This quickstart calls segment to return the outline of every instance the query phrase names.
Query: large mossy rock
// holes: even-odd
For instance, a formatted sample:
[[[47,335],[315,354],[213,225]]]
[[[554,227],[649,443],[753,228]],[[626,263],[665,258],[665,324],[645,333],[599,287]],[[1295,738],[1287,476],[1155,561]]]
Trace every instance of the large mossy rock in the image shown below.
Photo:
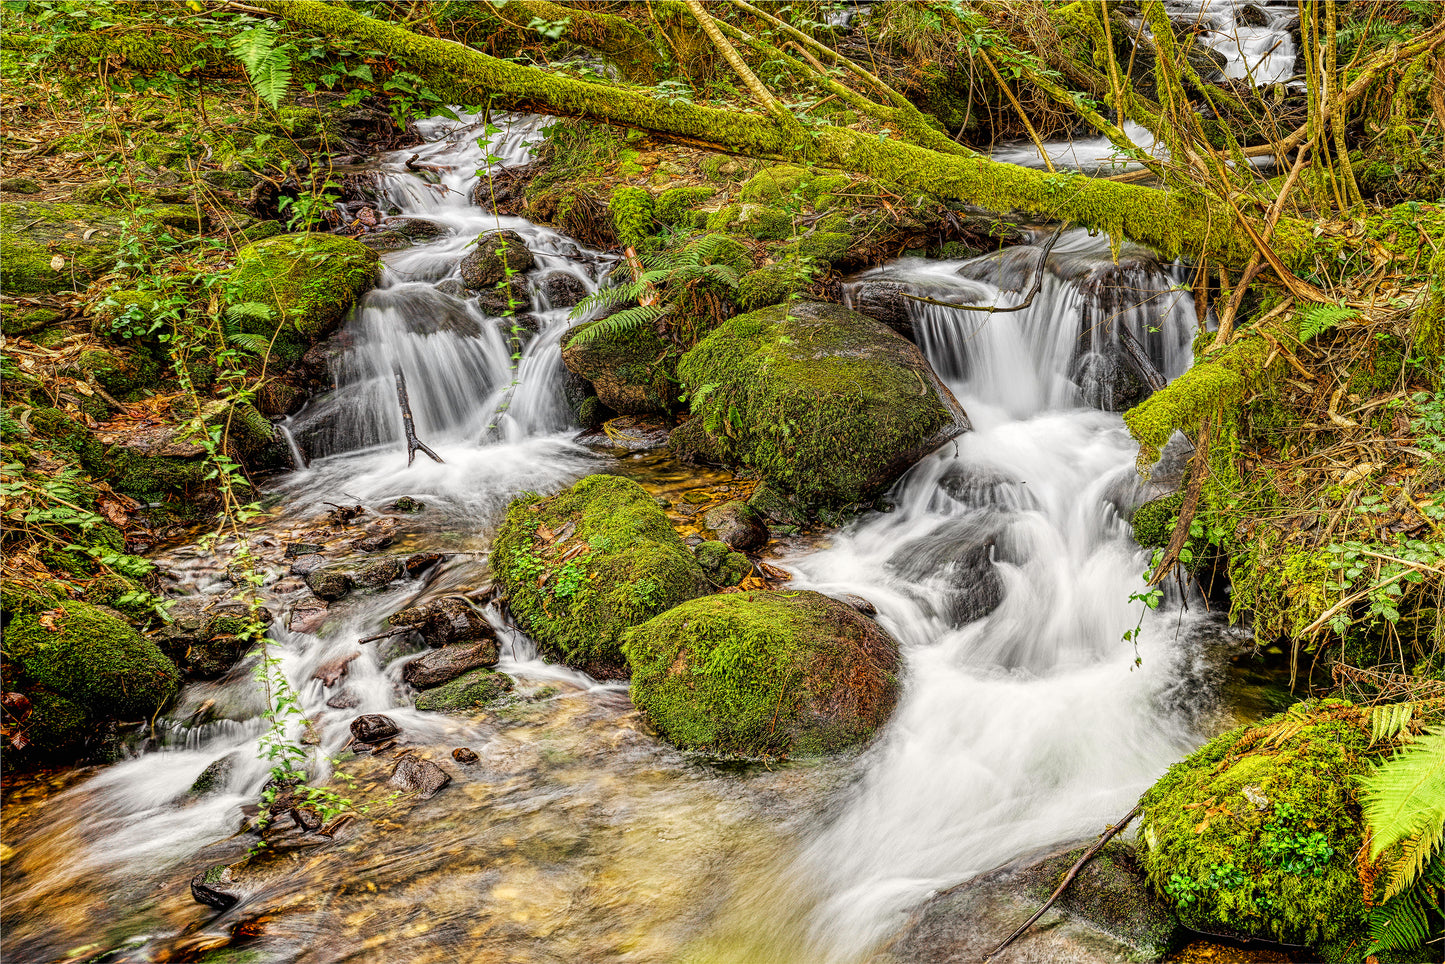
[[[681,748],[744,755],[807,755],[835,751],[866,740],[888,718],[898,698],[898,645],[887,632],[846,604],[812,591],[728,593],[686,602],[628,632],[623,646],[632,671],[632,701],[668,740]]]
[[[674,408],[678,394],[675,374],[678,352],[663,340],[650,325],[614,330],[596,328],[606,320],[595,320],[574,327],[562,337],[562,357],[567,369],[592,384],[601,403],[621,415],[666,414]]]
[[[7,295],[41,294],[84,289],[92,280],[114,269],[123,238],[122,221],[132,221],[131,231],[143,233],[148,225],[166,225],[176,221],[173,233],[182,234],[181,227],[195,228],[194,210],[172,205],[153,205],[134,212],[102,205],[11,200],[0,206],[0,272]]]
[[[686,452],[745,465],[808,507],[838,507],[873,499],[924,454],[968,428],[967,417],[915,346],[879,323],[836,305],[804,301],[731,318],[680,360],[677,373],[692,403],[693,418],[678,445]]]
[[[619,476],[591,475],[550,498],[530,494],[514,501],[491,548],[491,569],[496,580],[508,595],[510,608],[519,625],[540,644],[555,651],[569,665],[606,677],[625,676],[626,666],[620,645],[623,632],[680,603],[711,591],[711,585],[698,562],[651,496],[637,483]]]
[[[377,282],[379,258],[375,252],[353,239],[318,233],[301,233],[271,237],[240,249],[230,279],[229,301],[233,305],[247,303],[266,305],[273,312],[268,319],[244,316],[243,329],[269,338],[276,333],[273,350],[285,363],[298,360],[310,345],[334,331],[354,305]]]
[[[535,258],[526,245],[525,239],[515,231],[505,230],[484,233],[478,236],[474,247],[464,258],[459,266],[463,283],[469,288],[476,289],[490,288],[509,277],[508,270],[514,274],[525,271],[533,266]]]
[[[46,694],[32,701],[37,711],[44,711],[41,723],[53,739],[63,735],[72,743],[82,735],[76,719],[133,721],[150,718],[177,690],[180,673],[155,643],[142,636],[113,611],[76,601],[63,601],[50,610],[16,616],[5,631],[5,657],[18,668],[26,682]],[[59,750],[60,746],[47,747],[35,740],[38,751]]]
[[[1143,796],[1140,836],[1142,862],[1151,882],[1187,927],[1309,945],[1329,962],[1363,961],[1369,941],[1361,886],[1355,861],[1364,837],[1356,781],[1373,766],[1369,713],[1341,700],[1296,703],[1289,711],[1221,735],[1172,768]]]

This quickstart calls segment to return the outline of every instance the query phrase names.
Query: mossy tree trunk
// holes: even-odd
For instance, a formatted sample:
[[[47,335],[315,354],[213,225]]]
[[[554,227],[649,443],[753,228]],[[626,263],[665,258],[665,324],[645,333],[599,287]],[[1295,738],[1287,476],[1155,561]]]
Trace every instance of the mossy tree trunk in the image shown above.
[[[962,157],[841,127],[807,128],[781,125],[772,117],[657,99],[644,92],[557,76],[537,68],[503,61],[451,41],[425,36],[319,0],[258,0],[256,5],[309,30],[362,43],[386,52],[428,79],[438,94],[451,103],[488,103],[497,108],[575,117],[644,131],[667,140],[740,155],[799,162],[866,175],[881,182],[1003,211],[1014,209],[1071,222],[1155,247],[1167,256],[1192,255],[1230,266],[1245,266],[1255,250],[1229,208],[1200,193],[1156,189],[1070,174],[1050,174],[976,157]],[[1282,218],[1271,243],[1287,265],[1299,264],[1318,245],[1305,222]]]

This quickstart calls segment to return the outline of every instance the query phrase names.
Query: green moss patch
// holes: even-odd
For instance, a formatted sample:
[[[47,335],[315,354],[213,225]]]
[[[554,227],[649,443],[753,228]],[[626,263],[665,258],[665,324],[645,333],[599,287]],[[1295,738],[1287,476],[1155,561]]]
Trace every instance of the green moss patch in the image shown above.
[[[273,312],[268,319],[247,318],[243,327],[249,332],[275,338],[274,351],[285,361],[296,360],[311,343],[334,330],[361,296],[375,284],[378,272],[378,254],[355,240],[319,233],[303,233],[279,236],[256,242],[240,250],[230,278],[228,300],[231,304],[250,303],[265,305]]]
[[[7,201],[0,209],[0,265],[7,294],[41,294],[84,289],[94,278],[114,269],[123,236],[123,220],[131,220],[137,232],[147,223],[156,223],[184,209],[160,205],[132,212],[99,205],[29,201]]]
[[[573,328],[562,339],[563,360],[568,370],[592,383],[602,404],[619,414],[632,415],[670,412],[675,407],[678,394],[675,372],[679,351],[663,340],[650,325],[615,330],[583,342],[576,341],[577,334],[587,328],[599,324],[600,319]]]
[[[845,604],[813,592],[753,592],[716,595],[684,603],[628,632],[623,646],[632,669],[632,701],[670,742],[687,749],[750,755],[816,754],[838,750],[865,740],[887,719],[897,699],[898,645],[886,632]]]
[[[638,483],[616,476],[593,474],[553,497],[525,496],[514,501],[491,549],[491,567],[495,578],[508,595],[510,608],[519,625],[542,645],[558,653],[569,664],[603,676],[618,676],[626,671],[620,645],[622,633],[681,602],[709,592],[711,587],[701,567],[650,495]]]
[[[513,681],[507,675],[487,669],[476,669],[440,686],[426,690],[416,698],[416,709],[439,712],[455,712],[492,705],[507,696],[513,690]]]
[[[693,420],[708,437],[694,447],[756,470],[770,483],[809,507],[837,507],[872,499],[921,456],[965,428],[967,420],[942,388],[916,347],[881,324],[835,305],[801,302],[740,316],[723,324],[683,358],[677,372],[691,400]]]
[[[1327,961],[1362,961],[1368,941],[1365,906],[1354,858],[1362,846],[1361,814],[1356,798],[1356,779],[1371,768],[1371,731],[1368,715],[1345,701],[1304,702],[1253,727],[1241,727],[1216,738],[1172,768],[1144,795],[1140,834],[1144,867],[1154,887],[1165,896],[1184,924],[1207,931],[1229,931],[1314,947]]]
[[[129,721],[150,717],[177,691],[178,671],[152,641],[141,636],[115,613],[77,601],[64,601],[48,612],[22,615],[13,620],[5,635],[6,657],[18,665],[27,680],[82,707],[96,718],[116,718]]]

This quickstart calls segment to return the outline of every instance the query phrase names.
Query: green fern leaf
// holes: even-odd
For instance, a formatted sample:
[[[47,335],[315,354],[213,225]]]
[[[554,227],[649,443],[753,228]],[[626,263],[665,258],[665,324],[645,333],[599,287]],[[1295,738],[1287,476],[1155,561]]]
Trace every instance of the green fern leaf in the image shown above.
[[[226,311],[227,318],[241,318],[265,321],[270,319],[274,311],[268,304],[257,302],[239,302],[227,306]]]
[[[656,321],[666,314],[667,309],[659,306],[635,306],[594,322],[581,329],[571,340],[571,345],[584,346],[605,337],[613,337],[637,330],[649,323]]]
[[[1299,330],[1299,340],[1305,342],[1336,327],[1343,322],[1353,319],[1359,315],[1356,310],[1337,305],[1319,304],[1311,304],[1301,311]]]
[[[241,32],[230,40],[229,47],[244,66],[256,96],[273,108],[278,107],[288,91],[291,78],[291,67],[289,54],[282,48],[276,46],[277,35],[270,27],[256,26]]]
[[[227,340],[231,343],[244,350],[259,355],[264,355],[269,351],[270,343],[269,339],[262,335],[242,332],[227,333]]]

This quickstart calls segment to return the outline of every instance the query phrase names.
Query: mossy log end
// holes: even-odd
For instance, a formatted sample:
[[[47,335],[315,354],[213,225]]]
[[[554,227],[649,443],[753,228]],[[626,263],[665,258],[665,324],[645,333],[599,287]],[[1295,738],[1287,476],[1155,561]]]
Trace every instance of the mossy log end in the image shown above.
[[[1065,220],[1154,247],[1171,258],[1186,253],[1236,267],[1246,263],[1254,252],[1247,235],[1230,227],[1234,220],[1227,210],[1212,210],[1206,197],[1106,181],[1077,174],[1050,174],[982,158],[954,156],[844,128],[826,128],[815,132],[781,124],[766,116],[658,100],[643,92],[556,76],[537,68],[506,62],[447,40],[422,36],[343,7],[312,0],[259,0],[256,5],[294,23],[329,36],[354,40],[387,52],[427,78],[444,101],[455,103],[488,102],[497,107],[581,118],[645,131],[669,140],[729,153],[796,161],[868,175],[884,183],[1002,211],[1014,209]],[[1286,265],[1301,260],[1314,242],[1305,224],[1281,219],[1271,242]]]

